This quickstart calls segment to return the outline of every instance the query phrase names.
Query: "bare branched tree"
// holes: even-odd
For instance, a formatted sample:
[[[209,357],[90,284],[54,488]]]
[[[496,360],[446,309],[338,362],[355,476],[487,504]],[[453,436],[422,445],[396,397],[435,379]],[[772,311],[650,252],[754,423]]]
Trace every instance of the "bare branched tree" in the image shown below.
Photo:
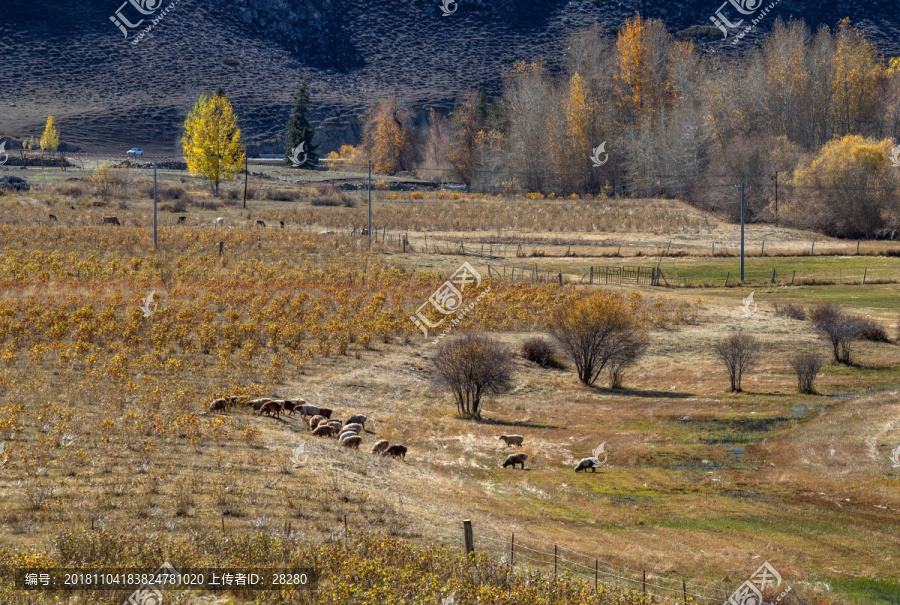
[[[743,374],[754,366],[757,361],[761,347],[759,342],[753,337],[742,332],[738,332],[718,342],[714,347],[716,355],[727,369],[729,373],[732,392],[741,392],[741,382]]]
[[[828,338],[832,345],[835,361],[849,365],[851,361],[851,347],[853,342],[861,337],[865,330],[865,324],[862,318],[845,313],[840,306],[831,303],[820,305],[813,310],[811,314],[814,325],[817,331]]]
[[[483,398],[507,392],[511,388],[513,368],[511,356],[496,340],[473,334],[467,334],[442,343],[433,360],[436,371],[433,379],[437,385],[450,390],[454,396],[459,413],[466,418],[479,420]]]
[[[813,384],[816,377],[824,364],[825,358],[821,355],[816,353],[802,352],[794,356],[791,360],[791,365],[798,377],[798,393],[810,394],[814,393]]]

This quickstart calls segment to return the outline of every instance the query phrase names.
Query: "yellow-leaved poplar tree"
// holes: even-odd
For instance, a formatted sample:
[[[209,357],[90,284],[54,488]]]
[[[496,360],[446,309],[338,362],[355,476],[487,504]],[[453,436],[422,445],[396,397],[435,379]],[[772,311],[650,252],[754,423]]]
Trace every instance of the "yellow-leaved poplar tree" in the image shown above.
[[[40,146],[43,151],[55,152],[59,145],[59,134],[55,124],[55,120],[53,115],[49,115],[40,142]]]
[[[183,140],[183,151],[188,170],[207,179],[214,193],[218,195],[220,181],[232,178],[241,172],[244,166],[246,154],[241,138],[241,132],[231,104],[220,89],[211,97],[202,94],[185,120]]]
[[[847,134],[860,131],[877,112],[879,91],[878,82],[886,73],[877,50],[872,43],[868,41],[863,33],[850,25],[850,20],[846,18],[839,23],[835,52],[832,63],[832,114],[837,134]]]
[[[568,189],[573,190],[582,188],[586,168],[594,145],[601,141],[594,141],[596,124],[599,111],[598,103],[591,95],[587,84],[577,71],[570,79],[568,95],[563,101],[564,127],[564,139],[557,152],[557,159],[560,173],[567,176],[564,186]]]

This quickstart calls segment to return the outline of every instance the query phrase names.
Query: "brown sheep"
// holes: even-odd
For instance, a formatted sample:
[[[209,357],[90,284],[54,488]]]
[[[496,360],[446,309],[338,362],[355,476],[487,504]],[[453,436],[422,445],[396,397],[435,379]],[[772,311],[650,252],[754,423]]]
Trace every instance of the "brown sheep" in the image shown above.
[[[517,464],[520,464],[523,471],[525,468],[525,462],[528,457],[527,454],[517,454],[509,455],[501,466],[504,468],[511,465],[514,469]]]
[[[345,438],[352,436],[357,436],[359,435],[355,432],[351,431],[342,431],[338,436],[338,440],[340,444]]]
[[[211,413],[219,411],[223,412],[226,410],[229,400],[224,398],[219,398],[211,402],[209,406],[209,412]]]
[[[315,430],[319,425],[321,423],[325,420],[321,415],[315,415],[310,419],[309,424],[311,430]]]
[[[400,458],[405,460],[405,456],[408,450],[405,446],[397,444],[398,445],[392,445],[385,450],[382,454],[382,456],[389,456],[393,458]]]
[[[251,407],[255,410],[259,410],[261,406],[270,401],[271,401],[271,398],[259,398],[257,399],[251,400],[246,403],[246,407]]]
[[[265,229],[266,227],[266,225],[264,221],[262,220],[257,220],[256,223],[257,226]]]
[[[121,224],[119,220],[116,216],[106,216],[108,217],[103,217],[102,222],[102,224],[110,224],[120,226]]]
[[[265,413],[267,416],[271,416],[274,412],[274,416],[278,417],[282,411],[282,403],[279,401],[270,401],[260,406],[259,413],[261,414]]]
[[[290,415],[294,415],[295,411],[298,407],[293,400],[285,400],[283,404],[284,410],[288,412]]]
[[[319,408],[319,414],[323,416],[324,418],[329,419],[330,419],[333,412],[333,410],[328,408]]]
[[[343,423],[339,420],[331,420],[326,423],[334,427],[335,431],[338,432],[342,429],[343,425]]]
[[[373,446],[372,453],[375,454],[382,454],[388,447],[390,443],[386,440],[380,440]]]
[[[514,446],[522,447],[524,439],[522,435],[501,435],[497,437],[504,441],[507,446]]]
[[[345,439],[339,443],[344,447],[355,449],[359,450],[359,445],[361,444],[362,438],[358,436],[352,436]]]
[[[313,436],[322,437],[329,437],[333,435],[334,430],[332,426],[326,425],[321,425],[316,428],[312,433]]]

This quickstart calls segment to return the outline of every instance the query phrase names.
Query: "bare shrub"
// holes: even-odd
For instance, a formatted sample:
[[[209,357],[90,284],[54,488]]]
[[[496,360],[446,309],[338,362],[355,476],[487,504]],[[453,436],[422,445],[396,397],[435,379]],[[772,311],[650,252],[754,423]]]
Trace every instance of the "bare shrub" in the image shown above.
[[[513,368],[510,355],[495,340],[474,334],[467,334],[442,343],[433,360],[436,370],[434,381],[440,386],[448,389],[453,393],[459,413],[467,418],[480,419],[482,401],[485,396],[497,395],[508,391],[512,385],[512,372]]]
[[[338,206],[351,207],[355,207],[355,201],[352,197],[342,190],[332,185],[320,185],[316,187],[316,192],[310,201],[311,205],[316,206],[330,206],[334,207]]]
[[[807,313],[804,308],[790,303],[788,303],[781,307],[776,306],[776,312],[777,316],[789,319],[801,320],[802,321],[807,319]]]
[[[791,360],[791,365],[798,377],[798,393],[811,394],[815,392],[813,386],[814,380],[824,364],[825,358],[821,355],[816,353],[802,352],[795,355]]]
[[[887,343],[891,342],[886,330],[876,321],[872,319],[859,317],[859,319],[861,332],[860,337],[865,340],[872,342],[880,342]]]
[[[865,328],[862,318],[845,313],[839,305],[828,303],[817,306],[811,313],[811,318],[817,331],[828,338],[832,345],[835,361],[849,365],[851,361],[851,347],[853,342],[861,337]]]
[[[35,485],[29,493],[29,502],[32,510],[41,510],[47,507],[51,498],[55,494],[55,490],[51,487],[38,485]]]
[[[647,350],[648,344],[646,337],[643,333],[635,331],[623,334],[619,343],[618,350],[609,361],[610,388],[615,389],[622,389],[624,376],[627,370],[634,366]]]
[[[636,344],[643,340],[643,332],[639,319],[621,295],[600,291],[577,299],[557,309],[552,316],[550,332],[576,366],[580,382],[589,386],[593,385],[600,373],[608,367],[619,367],[617,374],[620,380],[623,370],[633,364],[646,348]]]
[[[716,343],[714,350],[719,359],[728,370],[732,392],[741,392],[741,382],[743,374],[751,369],[757,363],[761,345],[755,338],[742,332],[738,332]]]
[[[264,190],[264,198],[271,201],[294,201],[300,198],[299,192],[289,191],[291,190],[271,189]]]
[[[553,343],[543,338],[530,338],[523,343],[521,349],[523,358],[536,364],[543,368],[552,368],[561,369],[564,367],[562,363],[559,359],[559,355],[557,350]]]
[[[191,508],[194,504],[193,490],[191,485],[181,482],[176,484],[174,495],[175,513],[176,516],[187,516],[189,513]]]

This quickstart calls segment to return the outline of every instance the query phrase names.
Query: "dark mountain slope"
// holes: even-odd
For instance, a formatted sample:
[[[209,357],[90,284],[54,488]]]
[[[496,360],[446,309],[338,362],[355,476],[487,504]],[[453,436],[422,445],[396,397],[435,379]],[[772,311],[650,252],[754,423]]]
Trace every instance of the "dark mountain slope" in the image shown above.
[[[442,17],[438,0],[404,0],[364,3],[341,0],[229,0],[214,4],[191,0],[180,0],[138,44],[131,44],[140,29],[133,30],[127,40],[109,18],[122,6],[116,1],[30,3],[8,0],[0,10],[0,52],[3,67],[0,82],[0,135],[19,138],[40,132],[47,114],[56,115],[64,141],[86,150],[123,150],[134,145],[159,153],[177,152],[182,120],[201,91],[223,86],[236,106],[247,139],[258,146],[277,149],[293,91],[302,75],[310,76],[325,150],[358,137],[358,117],[367,104],[393,92],[410,105],[449,108],[457,95],[476,86],[497,93],[504,73],[514,61],[542,57],[549,66],[557,65],[566,34],[596,22],[613,29],[636,11],[664,20],[673,32],[695,25],[710,25],[709,17],[719,8],[719,2],[614,0],[501,0],[460,2],[454,15]],[[783,0],[737,51],[755,43],[777,18],[804,18],[811,26],[832,25],[846,15],[867,32],[887,56],[900,54],[900,4],[879,0],[862,3]],[[735,52],[729,44],[706,42],[706,49]],[[160,0],[133,0],[148,8],[158,7]],[[129,3],[122,12],[139,17]]]

